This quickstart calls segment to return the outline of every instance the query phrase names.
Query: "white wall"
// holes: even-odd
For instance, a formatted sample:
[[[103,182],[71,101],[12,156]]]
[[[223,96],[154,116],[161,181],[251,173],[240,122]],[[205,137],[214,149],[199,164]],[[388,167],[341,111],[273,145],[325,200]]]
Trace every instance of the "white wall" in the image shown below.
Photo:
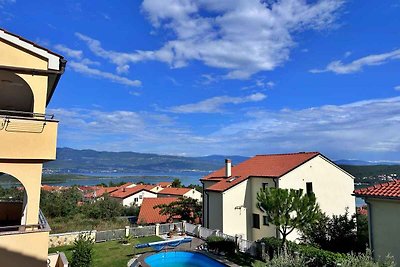
[[[185,194],[184,195],[185,197],[189,197],[197,200],[200,202],[202,201],[202,194],[196,190],[194,189],[191,190]]]
[[[130,206],[134,204],[141,206],[142,202],[143,202],[143,198],[156,198],[157,196],[157,194],[152,192],[142,190],[137,193],[126,198],[122,200],[122,204],[125,206]],[[135,202],[135,198],[137,198],[137,202]]]

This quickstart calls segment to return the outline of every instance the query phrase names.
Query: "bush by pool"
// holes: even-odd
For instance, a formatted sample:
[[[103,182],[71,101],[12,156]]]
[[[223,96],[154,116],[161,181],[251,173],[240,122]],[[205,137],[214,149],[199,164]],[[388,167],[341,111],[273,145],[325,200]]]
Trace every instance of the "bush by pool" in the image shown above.
[[[192,252],[173,251],[169,252],[160,252],[149,256],[144,260],[146,264],[150,265],[152,267],[220,267],[227,266],[223,264],[200,253]]]

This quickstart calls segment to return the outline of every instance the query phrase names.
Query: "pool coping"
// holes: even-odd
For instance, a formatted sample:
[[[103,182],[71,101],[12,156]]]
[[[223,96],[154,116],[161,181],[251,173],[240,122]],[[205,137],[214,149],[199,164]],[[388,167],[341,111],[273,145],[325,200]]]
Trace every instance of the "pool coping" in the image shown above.
[[[173,250],[168,250],[165,252],[173,252],[171,251],[179,252],[183,252],[198,253],[206,256],[226,266],[240,267],[240,266],[236,264],[231,262],[224,257],[206,251],[196,250],[189,250],[171,249]],[[145,262],[145,258],[154,254],[158,253],[160,252],[146,252],[134,260],[130,266],[132,267],[138,266],[140,264],[139,266],[143,267],[152,267]],[[137,264],[133,266],[132,266],[133,264]]]

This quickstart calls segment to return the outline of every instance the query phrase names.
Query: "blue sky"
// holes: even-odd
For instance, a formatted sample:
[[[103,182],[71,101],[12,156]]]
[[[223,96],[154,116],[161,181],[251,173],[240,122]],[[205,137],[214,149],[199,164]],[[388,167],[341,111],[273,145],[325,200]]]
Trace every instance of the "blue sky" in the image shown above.
[[[196,0],[95,1],[57,1],[57,5],[43,1],[0,0],[0,19],[1,27],[34,41],[64,55],[69,62],[48,110],[60,119],[59,147],[88,148],[100,150],[150,152],[179,155],[239,154],[246,155],[302,151],[320,151],[333,159],[352,158],[371,160],[400,160],[400,1],[346,1],[324,0],[314,1],[292,0],[273,1],[235,0]]]

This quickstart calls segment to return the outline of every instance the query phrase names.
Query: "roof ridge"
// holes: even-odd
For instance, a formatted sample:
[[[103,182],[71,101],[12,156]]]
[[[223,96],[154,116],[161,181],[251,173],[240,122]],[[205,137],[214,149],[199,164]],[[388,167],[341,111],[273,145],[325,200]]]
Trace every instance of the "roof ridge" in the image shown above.
[[[269,154],[258,154],[254,156],[271,156],[288,155],[292,155],[309,154],[321,154],[320,152],[316,151],[309,151],[305,152],[302,151],[300,152],[283,153]]]

